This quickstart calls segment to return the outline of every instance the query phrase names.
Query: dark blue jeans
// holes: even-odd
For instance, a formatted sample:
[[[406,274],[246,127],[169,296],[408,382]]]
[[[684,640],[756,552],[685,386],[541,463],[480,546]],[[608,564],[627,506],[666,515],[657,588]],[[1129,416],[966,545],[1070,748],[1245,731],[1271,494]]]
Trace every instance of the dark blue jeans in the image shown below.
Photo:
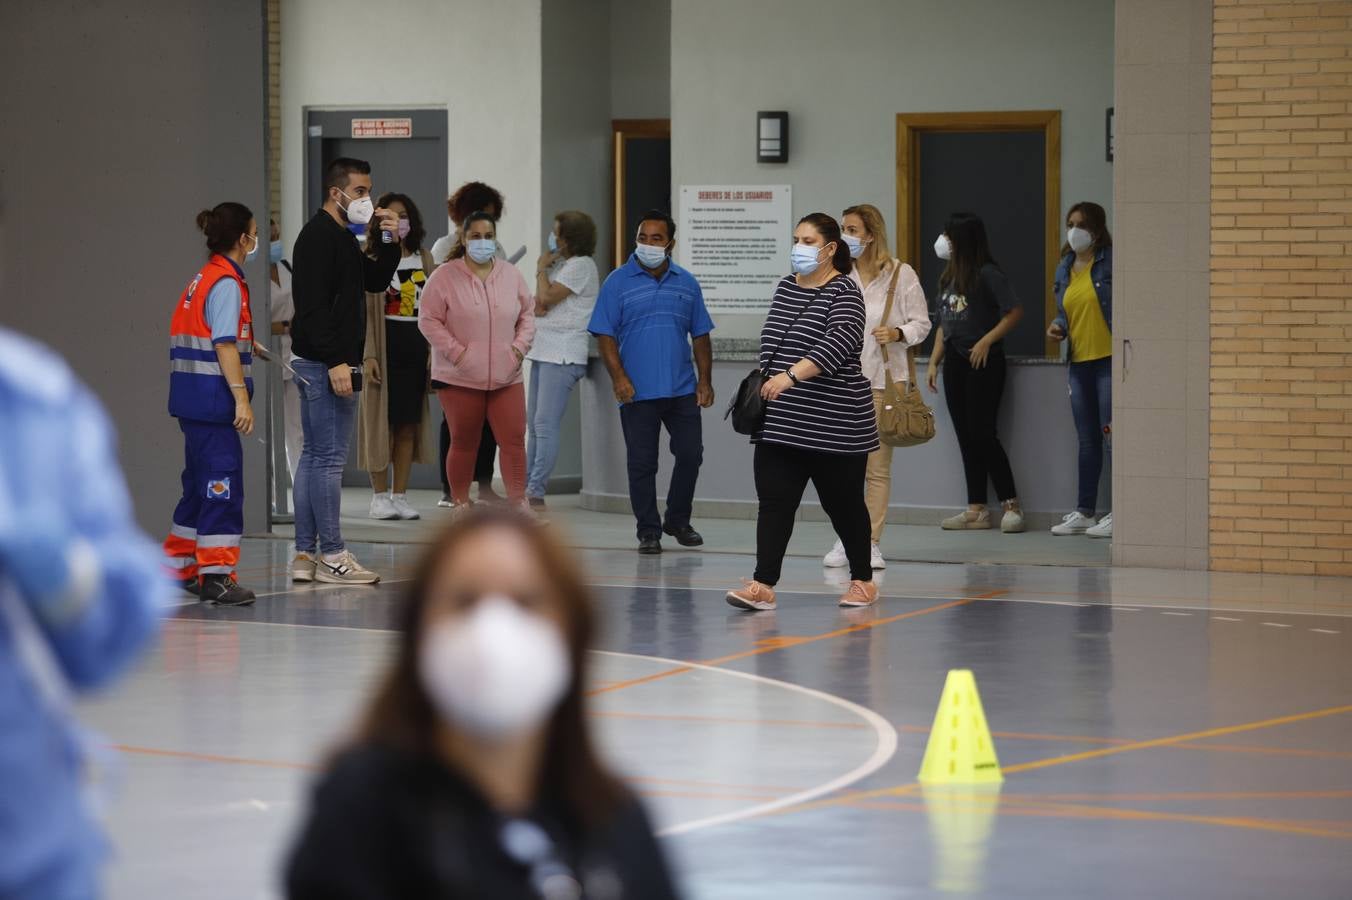
[[[703,453],[701,410],[693,394],[682,397],[631,402],[620,407],[620,413],[626,445],[630,498],[637,525],[638,539],[661,537],[664,519],[658,513],[656,490],[661,430],[664,426],[670,437],[670,450],[675,460],[667,497],[665,524],[673,529],[690,525],[694,493]]]
[[[1069,388],[1072,411],[1078,438],[1078,491],[1077,508],[1080,513],[1092,517],[1096,512],[1098,488],[1106,451],[1111,460],[1111,384],[1112,362],[1110,356],[1101,359],[1069,365]]]

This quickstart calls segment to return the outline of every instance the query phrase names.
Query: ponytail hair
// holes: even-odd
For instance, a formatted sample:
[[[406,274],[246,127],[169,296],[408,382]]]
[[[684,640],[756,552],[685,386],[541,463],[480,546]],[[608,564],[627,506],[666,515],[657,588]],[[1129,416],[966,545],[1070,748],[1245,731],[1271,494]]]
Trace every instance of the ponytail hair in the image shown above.
[[[806,215],[800,219],[798,224],[809,224],[817,231],[825,245],[834,242],[836,246],[832,259],[832,265],[839,273],[848,274],[852,268],[852,260],[849,247],[843,239],[840,226],[836,219],[825,213],[817,212]]]
[[[236,246],[243,235],[248,233],[248,225],[254,218],[252,213],[244,204],[228,201],[219,204],[211,210],[203,210],[196,216],[196,226],[205,234],[208,249],[214,254],[225,254]]]

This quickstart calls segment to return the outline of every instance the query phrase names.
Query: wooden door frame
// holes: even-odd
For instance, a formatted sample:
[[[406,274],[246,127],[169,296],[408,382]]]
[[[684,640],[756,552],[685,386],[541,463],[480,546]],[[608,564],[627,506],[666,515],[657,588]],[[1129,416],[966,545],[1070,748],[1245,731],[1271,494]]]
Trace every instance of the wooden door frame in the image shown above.
[[[611,161],[612,179],[612,205],[613,215],[612,230],[613,266],[618,269],[626,260],[625,248],[626,236],[622,232],[625,199],[624,188],[625,173],[623,148],[625,140],[635,137],[671,138],[671,119],[614,119],[612,123]]]
[[[917,232],[919,220],[919,137],[926,132],[1041,132],[1045,139],[1045,243],[1046,249],[1044,302],[1048,324],[1055,316],[1055,300],[1051,287],[1060,258],[1061,236],[1061,114],[1058,110],[940,113],[901,113],[896,116],[896,183],[897,255],[904,261],[914,265],[921,251],[921,237]],[[1060,343],[1046,339],[1044,355],[1053,358],[1060,356]]]

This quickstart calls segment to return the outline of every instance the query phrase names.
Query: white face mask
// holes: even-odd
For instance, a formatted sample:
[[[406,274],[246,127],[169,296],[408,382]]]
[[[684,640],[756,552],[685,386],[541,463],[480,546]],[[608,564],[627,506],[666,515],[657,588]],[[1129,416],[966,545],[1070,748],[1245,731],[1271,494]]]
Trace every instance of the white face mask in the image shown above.
[[[648,244],[636,244],[635,253],[641,265],[649,269],[657,269],[666,261],[667,253],[667,248]]]
[[[350,201],[344,211],[349,222],[358,225],[367,225],[374,216],[374,204],[370,197],[366,196],[354,199],[338,188],[340,194]]]
[[[1090,247],[1093,243],[1093,236],[1085,229],[1078,227],[1070,227],[1067,233],[1067,242],[1071,249],[1077,253],[1082,252]]]
[[[553,711],[567,690],[572,676],[568,648],[557,626],[523,609],[515,601],[499,595],[482,598],[466,617],[458,621],[443,620],[432,625],[423,639],[418,662],[420,679],[435,709],[449,723],[471,735],[486,740],[501,740],[540,725]]]
[[[934,246],[934,251],[937,257],[942,260],[947,261],[951,258],[952,252],[952,246],[950,241],[946,235],[942,234],[936,240]]]
[[[866,241],[849,234],[843,234],[842,237],[849,248],[851,258],[858,259],[872,241]]]

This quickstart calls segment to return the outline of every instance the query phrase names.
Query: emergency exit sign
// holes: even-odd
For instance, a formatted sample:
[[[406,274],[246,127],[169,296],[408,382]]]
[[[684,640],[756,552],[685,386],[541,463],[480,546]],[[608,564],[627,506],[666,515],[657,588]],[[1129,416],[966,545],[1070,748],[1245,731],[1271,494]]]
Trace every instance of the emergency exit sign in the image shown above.
[[[351,122],[351,137],[355,139],[372,138],[412,138],[412,118],[353,118]]]

